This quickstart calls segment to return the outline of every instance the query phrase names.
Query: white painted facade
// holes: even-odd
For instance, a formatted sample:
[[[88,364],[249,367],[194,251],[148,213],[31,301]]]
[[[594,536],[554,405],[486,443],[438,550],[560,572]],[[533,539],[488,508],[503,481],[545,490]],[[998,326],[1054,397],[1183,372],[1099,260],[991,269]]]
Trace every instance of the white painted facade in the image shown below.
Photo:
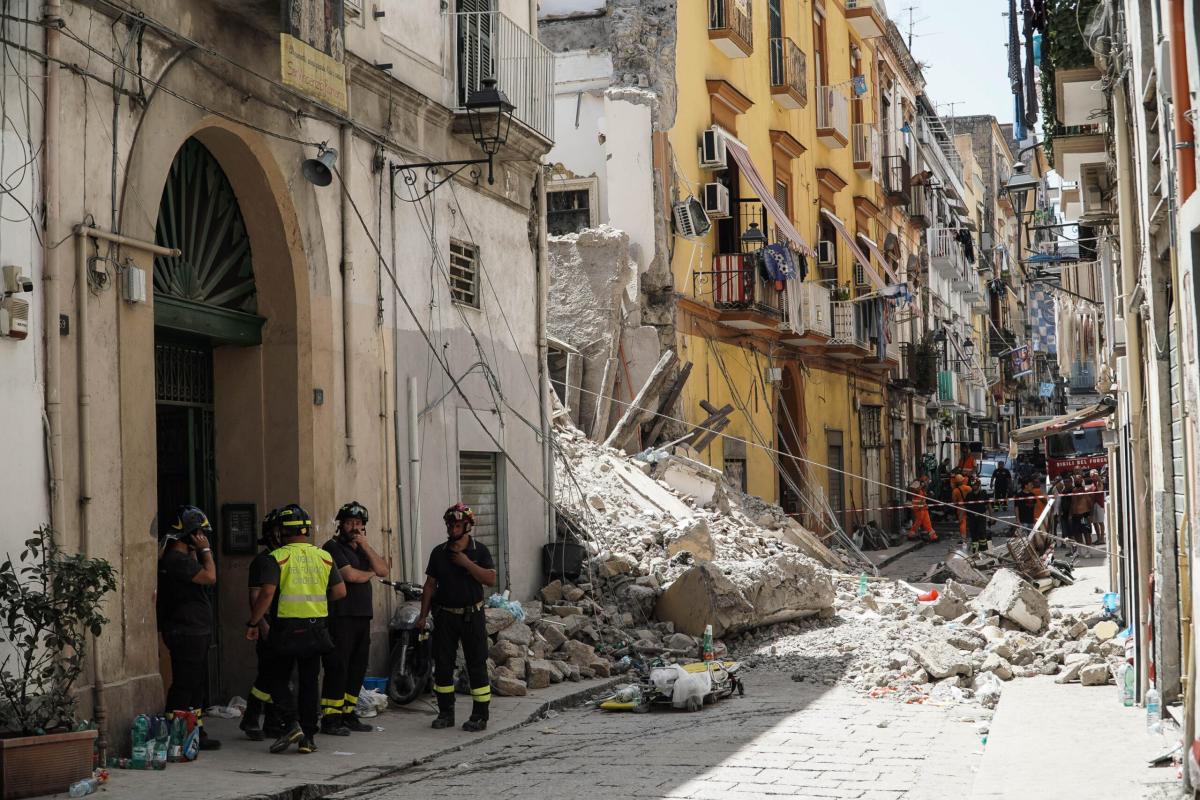
[[[0,561],[8,554],[16,556],[22,543],[36,527],[50,523],[45,428],[43,421],[45,384],[43,338],[45,328],[42,313],[42,247],[36,222],[41,208],[41,166],[39,158],[42,125],[40,81],[34,78],[45,70],[31,55],[0,43],[3,112],[0,116],[0,265],[15,265],[34,282],[34,291],[14,296],[29,303],[29,332],[24,341],[0,336],[0,421],[5,457],[0,459]],[[42,49],[41,29],[11,21],[0,21],[2,37],[38,51]],[[16,15],[36,14],[41,4],[32,0],[17,0],[10,12]]]

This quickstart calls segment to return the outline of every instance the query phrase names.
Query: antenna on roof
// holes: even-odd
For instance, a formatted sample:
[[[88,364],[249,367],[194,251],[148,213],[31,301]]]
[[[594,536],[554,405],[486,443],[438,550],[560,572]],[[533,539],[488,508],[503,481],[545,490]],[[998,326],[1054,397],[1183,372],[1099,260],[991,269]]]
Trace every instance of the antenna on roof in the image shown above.
[[[926,21],[929,17],[923,17],[919,19],[914,19],[914,12],[918,7],[915,5],[909,5],[903,9],[903,13],[907,13],[908,17],[907,34],[907,46],[911,54],[913,44],[915,24]]]

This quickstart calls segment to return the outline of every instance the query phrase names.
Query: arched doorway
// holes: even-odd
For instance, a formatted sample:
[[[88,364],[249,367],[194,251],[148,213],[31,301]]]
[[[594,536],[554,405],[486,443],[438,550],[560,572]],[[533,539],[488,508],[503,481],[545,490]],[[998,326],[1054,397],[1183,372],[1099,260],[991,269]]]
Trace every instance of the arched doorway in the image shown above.
[[[221,347],[254,347],[261,344],[264,319],[258,313],[250,237],[233,187],[214,155],[196,138],[188,138],[175,154],[162,194],[156,225],[156,243],[182,251],[178,257],[158,256],[154,263],[154,352],[157,471],[157,507],[160,521],[168,519],[178,505],[189,504],[203,508],[218,527],[217,388],[214,376],[214,353]],[[210,660],[210,696],[217,697],[221,688],[221,625],[215,624]],[[212,543],[219,570],[224,556],[239,554],[225,530],[225,547]],[[221,620],[221,593],[213,592],[215,619]]]

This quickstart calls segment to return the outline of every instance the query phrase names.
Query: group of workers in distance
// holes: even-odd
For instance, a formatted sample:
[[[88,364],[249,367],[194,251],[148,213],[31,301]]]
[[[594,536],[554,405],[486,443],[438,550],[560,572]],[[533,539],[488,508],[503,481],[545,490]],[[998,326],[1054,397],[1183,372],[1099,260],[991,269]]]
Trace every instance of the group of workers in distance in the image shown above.
[[[248,575],[249,607],[245,638],[255,643],[257,671],[240,727],[253,742],[272,737],[271,753],[284,753],[295,743],[300,753],[316,752],[316,734],[343,736],[375,730],[356,715],[358,696],[368,669],[373,608],[372,581],[389,575],[390,564],[373,549],[367,538],[368,511],[354,500],[337,511],[335,535],[320,548],[310,542],[314,524],[305,509],[294,503],[271,511],[263,519],[259,544],[264,548],[251,562]],[[459,502],[444,513],[447,539],[432,550],[426,570],[418,627],[422,629],[433,612],[434,689],[439,707],[434,729],[454,726],[454,669],[460,644],[464,653],[473,703],[471,717],[461,726],[468,731],[486,730],[491,692],[486,665],[488,643],[483,611],[484,587],[496,585],[497,575],[489,548],[469,535],[476,521],[472,509]],[[166,695],[166,711],[190,710],[199,721],[201,750],[219,749],[221,743],[208,735],[203,726],[203,709],[208,706],[208,664],[214,629],[210,589],[218,580],[210,539],[213,531],[205,512],[193,506],[181,506],[159,536],[158,589],[156,599],[158,627],[170,656],[172,681]]]
[[[1032,530],[1048,504],[1044,477],[1028,459],[1020,459],[1015,477],[1002,460],[991,474],[992,494],[985,491],[975,471],[974,457],[968,454],[959,466],[951,470],[945,461],[941,468],[950,490],[949,499],[939,502],[954,508],[963,545],[973,550],[986,548],[990,538],[989,525],[995,521],[990,512],[1006,511],[1010,500],[1014,502],[1018,528]],[[1079,471],[1061,474],[1050,486],[1050,495],[1057,498],[1059,512],[1047,524],[1048,535],[1069,538],[1080,544],[1098,544],[1104,541],[1104,499],[1107,488],[1106,472],[1093,469],[1089,472]],[[930,476],[923,474],[910,486],[912,521],[908,534],[909,541],[921,537],[937,542],[938,536],[933,527],[929,507]]]

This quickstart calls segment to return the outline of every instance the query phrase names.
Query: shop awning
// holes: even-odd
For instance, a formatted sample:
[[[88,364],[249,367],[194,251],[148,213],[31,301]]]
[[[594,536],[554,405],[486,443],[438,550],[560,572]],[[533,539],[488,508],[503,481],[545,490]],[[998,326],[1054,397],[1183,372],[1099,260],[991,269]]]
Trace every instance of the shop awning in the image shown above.
[[[1080,409],[1072,413],[1052,418],[1048,420],[1013,431],[1010,435],[1010,442],[1014,444],[1032,441],[1050,435],[1067,432],[1077,429],[1089,422],[1103,418],[1115,412],[1117,405],[1116,399],[1111,396],[1105,396],[1097,404]]]
[[[867,257],[850,234],[842,220],[827,209],[821,209],[821,213],[834,227],[838,234],[845,242],[857,261],[862,267],[865,273],[878,289],[882,289],[886,285],[883,280],[871,265]]]
[[[871,239],[859,232],[858,237],[867,247],[871,254],[887,275],[892,284],[899,283],[899,279],[890,267],[886,258],[880,247]]]
[[[786,212],[780,205],[756,169],[749,152],[741,142],[732,136],[726,135],[727,152],[733,156],[740,169],[742,176],[746,178],[757,194],[769,217],[779,232],[799,250],[811,259],[817,255],[793,225]]]

